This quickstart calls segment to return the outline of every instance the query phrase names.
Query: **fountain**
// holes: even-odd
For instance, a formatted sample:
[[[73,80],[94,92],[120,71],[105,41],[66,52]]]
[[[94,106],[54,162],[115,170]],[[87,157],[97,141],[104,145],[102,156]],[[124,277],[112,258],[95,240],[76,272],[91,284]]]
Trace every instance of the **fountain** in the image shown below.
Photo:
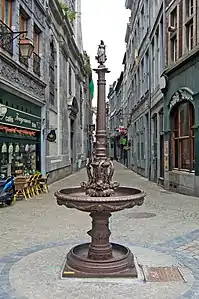
[[[74,208],[80,211],[89,212],[92,219],[92,228],[88,233],[91,238],[91,243],[80,244],[71,249],[67,255],[66,262],[63,269],[62,277],[137,277],[137,273],[133,254],[130,249],[122,245],[114,243],[110,243],[109,239],[111,233],[109,229],[109,219],[112,213],[136,206],[141,206],[144,201],[145,193],[141,190],[129,187],[119,187],[119,183],[112,181],[114,170],[113,162],[106,156],[106,115],[105,111],[106,87],[105,74],[109,72],[105,65],[106,59],[106,49],[103,41],[101,41],[96,58],[99,64],[98,68],[94,70],[98,75],[97,115],[96,148],[95,154],[92,160],[88,163],[87,168],[88,182],[83,182],[80,187],[74,187],[62,189],[55,193],[58,205],[64,205],[68,208]]]

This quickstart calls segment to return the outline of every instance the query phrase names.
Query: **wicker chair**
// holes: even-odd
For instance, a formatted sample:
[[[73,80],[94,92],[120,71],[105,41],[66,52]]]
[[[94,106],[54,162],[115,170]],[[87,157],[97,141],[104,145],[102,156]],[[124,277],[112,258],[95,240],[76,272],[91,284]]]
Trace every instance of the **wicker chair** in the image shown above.
[[[48,193],[49,191],[47,182],[49,177],[49,173],[45,176],[47,177],[41,177],[39,181],[40,187],[43,192]]]
[[[17,199],[17,197],[22,196],[26,201],[27,199],[27,192],[26,194],[28,186],[27,179],[25,176],[19,176],[15,178],[15,190],[14,201],[18,200]]]

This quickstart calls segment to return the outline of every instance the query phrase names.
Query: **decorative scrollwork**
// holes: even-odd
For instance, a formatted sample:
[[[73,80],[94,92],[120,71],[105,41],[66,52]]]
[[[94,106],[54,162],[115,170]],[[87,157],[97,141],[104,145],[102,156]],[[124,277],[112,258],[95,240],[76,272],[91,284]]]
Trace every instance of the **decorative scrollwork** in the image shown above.
[[[86,195],[88,195],[92,197],[108,197],[114,195],[116,188],[120,186],[118,182],[112,182],[112,178],[114,173],[114,167],[113,163],[110,159],[106,158],[105,160],[97,161],[98,160],[90,161],[89,162],[87,166],[88,181],[87,183],[85,182],[81,183],[81,187],[86,190]]]

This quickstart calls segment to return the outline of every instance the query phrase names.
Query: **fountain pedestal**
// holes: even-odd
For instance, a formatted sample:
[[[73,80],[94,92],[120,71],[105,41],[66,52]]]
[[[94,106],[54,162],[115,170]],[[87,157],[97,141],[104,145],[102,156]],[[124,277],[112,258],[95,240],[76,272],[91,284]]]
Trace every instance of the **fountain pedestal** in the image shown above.
[[[71,249],[68,253],[65,265],[62,273],[62,277],[134,277],[133,278],[137,277],[137,273],[132,252],[126,247],[122,245],[114,243],[110,243],[109,239],[111,234],[109,227],[109,220],[111,213],[120,211],[126,208],[132,208],[137,205],[142,205],[144,201],[145,193],[138,189],[127,187],[118,187],[114,194],[110,197],[90,197],[85,195],[82,188],[75,187],[63,189],[55,193],[58,205],[64,205],[69,208],[75,208],[84,212],[89,212],[92,219],[92,229],[88,233],[91,238],[91,243],[80,244]]]
[[[129,187],[119,187],[119,183],[112,181],[114,170],[113,162],[106,157],[106,106],[105,102],[106,96],[106,87],[105,74],[109,72],[104,64],[106,60],[105,47],[104,42],[101,40],[96,58],[99,64],[98,68],[95,70],[98,75],[97,119],[96,144],[96,151],[93,160],[88,163],[87,167],[88,181],[81,184],[81,188],[77,187],[63,189],[55,193],[58,205],[64,205],[68,208],[73,208],[90,213],[92,220],[92,228],[88,233],[91,238],[91,243],[82,244],[78,245],[71,249],[67,256],[67,259],[62,273],[62,277],[71,277],[71,275],[78,277],[137,277],[137,273],[132,252],[125,246],[109,242],[109,238],[111,233],[109,229],[109,219],[112,213],[128,208],[132,208],[137,205],[141,206],[144,201],[145,193],[141,190]]]

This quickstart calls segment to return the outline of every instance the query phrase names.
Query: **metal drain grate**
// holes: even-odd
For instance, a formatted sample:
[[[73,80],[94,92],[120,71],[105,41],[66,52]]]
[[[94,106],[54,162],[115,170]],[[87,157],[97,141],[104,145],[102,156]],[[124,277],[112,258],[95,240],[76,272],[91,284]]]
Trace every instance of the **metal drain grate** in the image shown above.
[[[143,270],[146,283],[147,282],[172,282],[174,281],[179,282],[185,282],[185,280],[179,268],[177,267],[143,267]]]

